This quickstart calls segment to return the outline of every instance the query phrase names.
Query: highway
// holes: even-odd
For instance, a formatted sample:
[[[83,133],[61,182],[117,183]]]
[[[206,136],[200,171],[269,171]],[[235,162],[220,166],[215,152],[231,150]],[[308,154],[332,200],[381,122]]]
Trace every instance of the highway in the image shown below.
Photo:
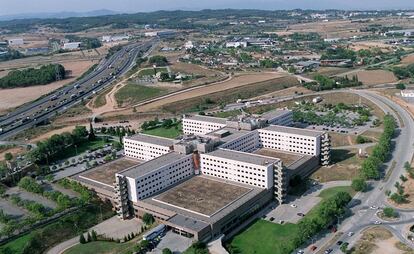
[[[124,75],[127,72],[135,65],[135,61],[138,56],[150,50],[152,46],[158,43],[158,39],[154,39],[149,41],[140,43],[132,43],[123,47],[107,59],[103,59],[94,70],[79,80],[39,99],[30,103],[23,105],[7,115],[0,116],[0,140],[4,140],[15,135],[24,130],[47,121],[52,117],[64,112],[71,107],[91,97],[95,94],[104,89],[115,81],[117,77]]]
[[[379,221],[402,242],[414,248],[414,244],[406,238],[406,231],[408,226],[414,224],[414,211],[397,209],[400,215],[400,220],[393,222],[382,221],[376,214],[379,210],[377,208],[391,206],[387,201],[388,197],[384,194],[386,190],[395,191],[394,183],[400,181],[399,176],[405,173],[404,167],[404,163],[411,160],[414,153],[413,145],[414,135],[414,121],[410,114],[402,107],[388,99],[373,92],[362,90],[351,90],[351,92],[358,94],[370,100],[376,104],[387,113],[394,115],[399,125],[399,134],[395,139],[395,148],[392,154],[392,159],[386,165],[386,170],[392,170],[388,178],[380,181],[374,181],[370,183],[371,189],[367,192],[357,194],[349,207],[353,215],[347,218],[339,225],[338,231],[345,233],[336,240],[350,243],[351,248],[359,238],[362,231],[367,228],[375,225],[374,222]],[[342,253],[336,244],[329,246],[328,244],[333,235],[329,235],[321,239],[315,244],[320,251],[329,248],[333,249],[333,253]],[[307,248],[305,253],[313,253]],[[354,232],[352,236],[347,235],[350,232]],[[357,205],[351,205],[354,204],[357,199]]]

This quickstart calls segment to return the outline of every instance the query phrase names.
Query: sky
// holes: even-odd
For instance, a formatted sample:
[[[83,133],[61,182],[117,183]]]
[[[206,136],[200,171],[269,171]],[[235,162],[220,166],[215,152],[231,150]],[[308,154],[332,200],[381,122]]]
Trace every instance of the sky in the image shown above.
[[[101,0],[0,0],[0,15],[6,15],[26,13],[40,13],[51,12],[72,11],[81,12],[104,9],[127,13],[138,12],[145,12],[159,10],[175,10],[179,9],[188,10],[213,9],[231,8],[238,9],[265,9],[267,10],[300,8],[305,9],[326,9],[330,8],[341,9],[395,9],[410,8],[414,9],[414,0],[211,0],[207,1],[199,0]]]

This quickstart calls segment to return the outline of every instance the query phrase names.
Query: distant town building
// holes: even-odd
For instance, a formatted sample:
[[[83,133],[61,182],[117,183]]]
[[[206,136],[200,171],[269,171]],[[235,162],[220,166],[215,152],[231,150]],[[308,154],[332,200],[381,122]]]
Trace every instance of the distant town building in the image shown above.
[[[404,97],[409,98],[413,98],[414,96],[414,90],[401,90],[401,96]]]
[[[76,50],[80,48],[81,42],[67,42],[69,43],[64,43],[63,45],[63,49],[66,50]]]
[[[115,42],[127,40],[131,37],[128,35],[105,35],[107,36],[102,36],[102,42],[107,42],[107,43],[111,42]]]
[[[22,38],[12,38],[14,39],[9,39],[8,42],[9,46],[19,46],[24,45],[24,39]]]
[[[184,45],[184,47],[186,50],[191,49],[195,48],[194,47],[194,45],[192,41],[187,41]]]
[[[389,36],[395,36],[402,35],[406,37],[409,37],[414,35],[414,29],[406,29],[404,30],[394,30],[386,32],[384,35]]]
[[[247,47],[247,42],[243,41],[231,41],[226,43],[226,48],[243,48]]]

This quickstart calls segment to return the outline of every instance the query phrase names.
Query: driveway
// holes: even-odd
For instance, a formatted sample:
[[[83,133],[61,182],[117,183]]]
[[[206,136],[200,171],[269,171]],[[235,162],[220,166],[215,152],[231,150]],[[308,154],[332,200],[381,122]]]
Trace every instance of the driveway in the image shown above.
[[[173,231],[168,231],[165,236],[163,236],[161,240],[155,249],[147,253],[156,254],[162,254],[162,250],[165,248],[169,248],[174,254],[178,254],[182,253],[191,246],[191,245],[194,240],[195,239],[184,237],[172,232]]]

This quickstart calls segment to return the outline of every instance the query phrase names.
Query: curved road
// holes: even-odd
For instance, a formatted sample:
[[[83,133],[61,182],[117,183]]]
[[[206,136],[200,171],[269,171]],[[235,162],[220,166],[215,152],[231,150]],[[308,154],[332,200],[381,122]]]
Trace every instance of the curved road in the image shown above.
[[[386,164],[387,171],[392,169],[391,166],[394,161],[395,165],[387,180],[372,182],[370,191],[363,193],[358,193],[353,199],[359,199],[360,203],[350,208],[353,215],[342,222],[338,230],[345,233],[336,241],[350,242],[350,248],[357,240],[363,230],[374,225],[375,220],[381,221],[376,215],[377,209],[370,209],[371,206],[381,207],[388,206],[385,190],[395,191],[394,183],[399,181],[399,176],[405,173],[404,164],[407,161],[411,161],[414,153],[413,145],[414,135],[414,122],[410,114],[403,108],[394,102],[371,91],[359,90],[351,90],[351,92],[358,94],[370,100],[376,104],[387,113],[392,114],[396,119],[399,126],[400,133],[395,139],[395,148],[392,154],[392,160]],[[400,220],[395,222],[388,222],[382,221],[382,225],[389,230],[401,241],[414,249],[414,244],[406,239],[405,231],[408,226],[414,223],[414,211],[398,209],[400,216]],[[329,246],[328,243],[332,238],[332,233],[329,236],[322,239],[315,244],[319,249],[324,248],[332,248],[334,253],[342,253],[336,244]],[[354,235],[350,237],[346,233],[354,231]],[[305,253],[311,253],[308,248]]]

